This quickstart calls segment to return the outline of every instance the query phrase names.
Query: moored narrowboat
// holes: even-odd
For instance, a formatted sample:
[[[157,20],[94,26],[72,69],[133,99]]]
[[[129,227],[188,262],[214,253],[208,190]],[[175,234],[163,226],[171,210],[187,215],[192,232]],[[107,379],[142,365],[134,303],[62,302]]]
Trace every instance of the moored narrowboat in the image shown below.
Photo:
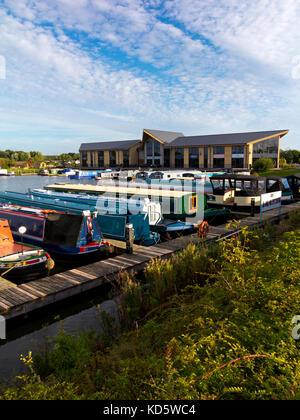
[[[54,265],[53,262],[49,264],[51,260],[49,254],[44,250],[42,248],[33,246],[26,243],[19,243],[14,241],[7,219],[0,219],[0,276],[18,283],[22,283],[47,274]]]
[[[97,253],[108,248],[109,244],[103,241],[103,238],[97,223],[93,215],[88,210],[81,215],[58,211],[28,207],[0,204],[0,218],[7,218],[14,240],[19,241],[22,239],[29,244],[41,247],[57,258],[70,259],[75,259]],[[26,227],[26,232],[22,235],[19,231],[20,226]]]
[[[56,184],[45,186],[45,189],[53,191],[59,191],[75,193],[85,193],[97,195],[102,195],[104,194],[119,198],[120,197],[125,197],[128,199],[132,197],[136,199],[145,198],[149,198],[151,201],[160,202],[163,216],[169,218],[184,219],[188,217],[192,217],[197,213],[199,208],[203,208],[203,202],[206,200],[205,195],[196,191],[189,192],[170,188],[169,189],[155,188],[141,188],[130,183],[128,184],[113,185],[109,184],[101,185],[91,185],[56,183]]]
[[[75,214],[81,214],[86,210],[90,211],[96,219],[101,232],[108,239],[126,240],[125,233],[125,228],[127,223],[132,224],[134,229],[135,243],[140,245],[151,246],[158,242],[160,238],[159,234],[150,230],[150,223],[155,224],[160,221],[161,217],[160,205],[157,203],[150,203],[149,199],[136,202],[133,199],[129,204],[127,200],[118,199],[111,197],[82,195],[78,194],[66,194],[43,190],[31,190],[28,194],[6,191],[0,193],[0,202],[43,209],[49,209],[59,211],[65,211]],[[129,210],[134,212],[132,215]]]
[[[273,176],[267,177],[261,177],[249,175],[225,174],[223,175],[215,175],[210,178],[210,180],[212,187],[212,193],[209,197],[207,202],[210,207],[217,207],[222,206],[241,211],[250,211],[252,203],[254,203],[254,208],[257,213],[260,209],[261,199],[262,194],[277,192],[286,192],[285,200],[290,200],[291,192],[283,183],[280,177]]]

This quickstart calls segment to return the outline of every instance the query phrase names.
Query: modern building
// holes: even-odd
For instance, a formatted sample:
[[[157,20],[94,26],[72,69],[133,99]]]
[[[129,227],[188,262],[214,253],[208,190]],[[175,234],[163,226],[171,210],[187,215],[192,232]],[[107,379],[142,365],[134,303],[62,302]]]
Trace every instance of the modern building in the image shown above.
[[[182,169],[251,169],[254,161],[260,158],[270,158],[274,161],[275,167],[279,167],[280,140],[289,130],[283,130],[226,134],[193,136],[186,136],[182,133],[149,129],[143,129],[142,140],[132,140],[112,142],[88,143],[83,143],[79,149],[82,168],[128,167],[147,166]]]

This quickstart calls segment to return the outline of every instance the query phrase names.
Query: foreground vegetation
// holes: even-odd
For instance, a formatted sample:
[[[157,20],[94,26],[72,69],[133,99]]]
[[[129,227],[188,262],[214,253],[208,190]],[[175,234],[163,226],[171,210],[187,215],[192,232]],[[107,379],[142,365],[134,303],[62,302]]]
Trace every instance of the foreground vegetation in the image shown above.
[[[75,337],[66,334],[62,328],[52,347],[47,346],[40,354],[22,358],[29,369],[28,375],[16,378],[14,382],[1,388],[0,399],[254,399],[300,399],[300,363],[298,342],[292,338],[292,318],[300,312],[300,216],[297,212],[287,221],[282,222],[278,227],[268,226],[262,231],[249,233],[245,229],[240,236],[220,243],[208,249],[201,245],[191,245],[170,259],[151,261],[146,268],[144,282],[137,280],[132,273],[123,273],[120,277],[118,284],[122,292],[120,307],[120,321],[117,325],[109,315],[103,316],[104,334],[101,338],[92,331]]]

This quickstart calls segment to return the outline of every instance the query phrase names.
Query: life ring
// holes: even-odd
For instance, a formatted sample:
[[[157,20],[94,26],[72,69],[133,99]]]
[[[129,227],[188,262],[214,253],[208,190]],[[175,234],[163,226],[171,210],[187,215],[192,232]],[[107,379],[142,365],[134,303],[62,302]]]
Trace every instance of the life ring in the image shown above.
[[[209,231],[209,226],[208,222],[204,221],[202,221],[202,222],[198,227],[198,237],[206,237]]]

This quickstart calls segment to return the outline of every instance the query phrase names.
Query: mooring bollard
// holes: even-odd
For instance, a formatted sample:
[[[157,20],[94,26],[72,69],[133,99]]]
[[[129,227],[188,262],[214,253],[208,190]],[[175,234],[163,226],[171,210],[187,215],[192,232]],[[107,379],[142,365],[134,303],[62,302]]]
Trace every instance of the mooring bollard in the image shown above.
[[[250,216],[253,217],[254,217],[255,213],[255,200],[253,197],[251,200],[251,211]]]
[[[131,224],[126,224],[125,228],[126,246],[126,251],[128,254],[132,254],[133,252],[134,233],[133,225]]]

